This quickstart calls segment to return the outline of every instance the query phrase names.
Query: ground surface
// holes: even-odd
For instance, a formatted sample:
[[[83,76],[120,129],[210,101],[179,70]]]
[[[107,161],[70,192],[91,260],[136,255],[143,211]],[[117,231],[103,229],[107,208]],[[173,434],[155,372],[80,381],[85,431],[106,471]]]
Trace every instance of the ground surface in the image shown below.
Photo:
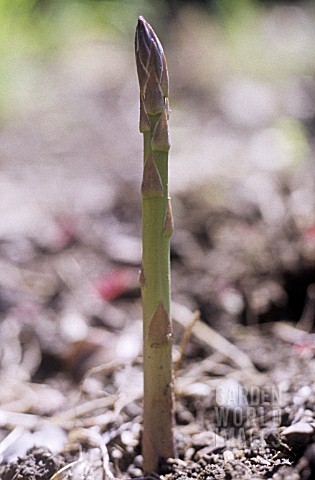
[[[288,71],[277,84],[269,70],[263,80],[253,79],[252,72],[227,74],[229,60],[217,25],[204,23],[202,15],[188,11],[173,26],[178,38],[169,51],[173,88],[171,184],[176,229],[172,241],[172,261],[175,377],[176,381],[176,439],[179,456],[163,466],[162,479],[313,479],[315,466],[315,342],[314,338],[315,228],[313,148],[315,100],[314,83],[296,59],[301,54],[297,46]],[[0,316],[0,434],[1,478],[42,480],[142,477],[141,438],[142,369],[141,362],[141,309],[138,276],[141,252],[141,208],[139,190],[141,174],[141,139],[137,131],[137,84],[127,69],[134,71],[132,45],[90,44],[73,47],[55,64],[43,68],[35,99],[20,118],[10,121],[1,129]],[[273,37],[273,69],[284,52],[280,26],[304,42],[301,48],[311,52],[313,15],[296,7],[270,11],[261,21],[260,36]],[[191,55],[190,41],[195,31],[194,43],[210,60]],[[196,62],[187,75],[184,58]],[[215,41],[214,49],[201,50]]]
[[[259,217],[235,215],[229,211],[215,212],[196,196],[186,195],[175,199],[181,204],[182,220],[178,217],[178,233],[174,235],[173,264],[176,382],[176,434],[180,460],[172,460],[165,472],[167,478],[273,478],[311,478],[308,473],[313,464],[314,396],[314,335],[282,321],[272,322],[272,318],[296,320],[298,314],[304,330],[311,330],[314,314],[311,288],[303,316],[297,300],[303,295],[297,291],[310,282],[314,274],[311,254],[315,247],[314,238],[304,238],[296,233],[290,241],[277,229],[272,238],[267,238],[265,224]],[[139,292],[137,279],[138,261],[132,254],[138,234],[132,233],[140,219],[137,198],[130,189],[127,204],[119,195],[109,212],[81,218],[79,223],[68,217],[56,219],[49,243],[40,246],[34,239],[21,238],[2,241],[2,261],[6,282],[1,291],[2,322],[1,327],[2,370],[1,409],[2,440],[0,444],[3,461],[2,479],[12,479],[19,472],[22,478],[49,478],[65,464],[77,479],[82,473],[103,479],[104,465],[116,476],[141,476],[140,438],[141,420],[141,330]],[[116,239],[117,230],[130,231],[124,238],[124,254],[130,248],[129,261],[118,259],[105,248],[100,236]],[[289,265],[279,257],[272,260],[272,272],[269,266],[271,251],[287,242],[292,251]],[[232,224],[237,235],[247,235],[231,250],[231,239],[221,235]],[[26,452],[33,445],[61,453],[62,457],[50,457],[46,451]],[[192,327],[192,333],[183,355],[182,333]],[[259,245],[260,250],[258,266],[248,254]],[[202,311],[202,323],[192,311],[197,307]],[[17,258],[23,244],[24,259]],[[214,244],[221,231],[220,242]],[[80,463],[70,463],[78,458]]]

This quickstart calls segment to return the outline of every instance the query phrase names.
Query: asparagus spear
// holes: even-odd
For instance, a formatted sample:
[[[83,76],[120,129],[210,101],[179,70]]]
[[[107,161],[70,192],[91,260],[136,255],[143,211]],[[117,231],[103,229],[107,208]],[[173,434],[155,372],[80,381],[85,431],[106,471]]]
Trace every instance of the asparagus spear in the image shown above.
[[[165,56],[160,42],[152,28],[143,17],[139,17],[135,41],[136,62],[140,89],[140,118],[139,127],[144,139],[144,158],[143,177],[141,189],[142,195],[142,265],[140,277],[143,309],[144,375],[144,410],[143,449],[144,468],[146,472],[157,471],[161,462],[169,457],[174,457],[173,418],[172,336],[172,329],[170,317],[170,240],[173,230],[173,221],[171,204],[168,192],[168,154],[170,147],[168,124],[169,111],[168,98],[168,72]]]

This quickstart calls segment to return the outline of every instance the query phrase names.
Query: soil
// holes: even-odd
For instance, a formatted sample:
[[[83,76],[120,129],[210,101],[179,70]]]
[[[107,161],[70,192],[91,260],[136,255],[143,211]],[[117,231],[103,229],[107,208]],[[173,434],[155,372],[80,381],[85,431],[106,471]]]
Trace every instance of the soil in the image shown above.
[[[314,414],[315,384],[314,354],[312,278],[315,274],[313,256],[315,241],[292,227],[293,219],[285,217],[283,229],[269,230],[260,216],[237,213],[221,208],[217,211],[193,191],[174,197],[174,204],[180,206],[172,250],[176,377],[176,436],[178,459],[170,459],[162,467],[161,478],[245,478],[309,478],[313,478],[315,426]],[[1,289],[1,349],[2,353],[1,390],[1,479],[19,479],[79,478],[94,469],[94,478],[104,478],[104,464],[116,478],[141,477],[141,320],[137,260],[132,255],[140,221],[139,193],[124,185],[124,191],[128,191],[128,202],[118,194],[109,211],[75,221],[67,217],[55,220],[56,230],[46,245],[41,245],[33,238],[13,238],[1,243],[1,260],[6,269],[7,283]],[[131,233],[124,240],[124,254],[130,249],[129,261],[122,261],[110,256],[101,239],[105,231],[117,245],[115,227]],[[289,263],[279,255],[284,247],[292,249]],[[181,344],[185,329],[193,330],[186,345]],[[223,234],[226,229],[233,229],[238,241]],[[199,324],[207,325],[207,335],[199,335]],[[52,476],[66,466],[63,476]],[[198,307],[202,320],[192,313]],[[26,254],[19,258],[21,244]],[[219,336],[213,338],[213,327]]]
[[[33,480],[143,478],[141,450],[142,399],[141,304],[138,276],[141,257],[141,201],[139,190],[142,163],[134,160],[141,157],[141,140],[134,128],[137,123],[137,87],[124,72],[130,67],[129,54],[113,44],[80,48],[71,64],[68,57],[51,66],[44,73],[47,83],[37,87],[50,95],[26,115],[3,126],[1,133],[1,183],[3,198],[0,245],[0,478],[4,480],[29,479]],[[315,474],[315,338],[314,334],[315,296],[315,175],[311,160],[314,153],[313,113],[301,121],[307,132],[308,156],[297,165],[288,168],[260,169],[247,159],[235,166],[235,153],[265,129],[264,120],[254,128],[234,124],[228,112],[220,110],[217,102],[198,86],[193,75],[180,84],[180,73],[174,72],[174,89],[182,87],[174,106],[174,162],[171,168],[175,230],[172,240],[172,281],[177,457],[166,461],[159,472],[144,477],[148,480],[275,479],[312,480]],[[117,47],[117,64],[90,78],[86,66],[93,50],[93,63],[103,64],[105,54]],[[190,157],[187,152],[187,128],[194,133],[194,144],[205,148],[206,162],[194,151]],[[124,130],[129,148],[124,148],[115,131]],[[178,21],[178,33],[184,35],[191,22]],[[297,100],[308,91],[302,81],[297,90]],[[78,81],[74,64],[85,66]],[[175,45],[169,54],[175,63],[178,55]],[[314,112],[314,104],[309,101],[307,112]],[[192,128],[187,123],[187,118],[194,119]],[[183,39],[182,49],[190,52]],[[206,114],[213,120],[205,125]],[[194,14],[190,20],[201,22]],[[188,102],[194,96],[194,106]]]

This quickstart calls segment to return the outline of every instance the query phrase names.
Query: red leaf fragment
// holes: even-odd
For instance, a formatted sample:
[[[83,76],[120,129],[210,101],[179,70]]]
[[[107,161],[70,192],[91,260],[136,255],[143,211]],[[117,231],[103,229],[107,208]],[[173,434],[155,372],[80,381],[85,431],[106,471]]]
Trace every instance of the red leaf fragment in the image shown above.
[[[116,299],[126,292],[138,286],[138,275],[134,270],[126,268],[119,268],[111,271],[106,275],[105,275],[96,282],[95,287],[97,293],[102,299],[107,301],[111,301]]]
[[[308,227],[305,231],[303,235],[304,240],[308,242],[315,242],[315,225],[311,225],[313,226]]]
[[[308,340],[304,341],[296,342],[293,346],[294,351],[299,355],[305,357],[310,358],[314,356],[315,352],[315,342],[313,341],[306,341]]]

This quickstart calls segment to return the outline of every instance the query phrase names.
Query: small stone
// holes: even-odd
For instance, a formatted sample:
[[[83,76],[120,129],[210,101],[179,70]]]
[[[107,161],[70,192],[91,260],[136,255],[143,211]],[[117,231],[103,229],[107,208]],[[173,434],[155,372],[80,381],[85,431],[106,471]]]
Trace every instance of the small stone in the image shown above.
[[[173,465],[185,468],[186,466],[187,468],[187,462],[178,458],[168,458],[167,463],[167,464],[172,465]]]
[[[179,410],[177,413],[177,423],[181,425],[188,425],[192,422],[194,422],[194,417],[192,413],[188,410]]]
[[[256,460],[257,463],[263,465],[268,465],[266,466],[270,465],[270,462],[264,458],[260,455],[257,455],[255,460]]]
[[[307,415],[304,414],[301,418],[301,423],[310,423],[314,422],[314,420],[313,416]]]
[[[185,451],[185,457],[184,457],[186,461],[187,461],[191,460],[195,452],[195,449],[191,447],[189,448]]]
[[[136,439],[135,438],[133,434],[130,430],[126,430],[121,432],[121,440],[124,445],[134,447],[138,445],[138,440]]]
[[[143,465],[143,459],[142,455],[137,455],[134,459],[134,466],[138,468],[142,467]]]
[[[203,432],[197,433],[193,435],[192,435],[191,439],[193,447],[203,447],[207,446],[216,442],[220,442],[220,445],[224,444],[224,442],[223,438],[211,431],[205,431]]]
[[[132,478],[138,478],[143,477],[143,471],[139,468],[137,468],[132,465],[130,465],[127,470],[131,477]]]
[[[311,394],[312,393],[312,389],[308,386],[303,386],[303,387],[299,389],[295,396],[294,395],[293,401],[295,405],[300,405],[304,404]]]
[[[226,463],[230,462],[234,460],[234,455],[232,451],[228,450],[224,451],[223,454],[224,462]]]
[[[118,448],[113,448],[111,452],[111,454],[112,458],[116,460],[120,460],[122,458],[123,454]]]
[[[185,390],[185,394],[188,396],[197,397],[210,397],[211,393],[211,387],[205,383],[199,382],[195,382],[186,386]]]
[[[60,321],[60,333],[63,339],[69,342],[83,341],[87,336],[88,332],[88,328],[86,320],[84,316],[78,311],[67,311],[62,317]]]
[[[216,394],[216,402],[218,406],[227,408],[232,410],[236,408],[247,408],[248,402],[246,396],[246,390],[236,381],[232,379],[228,379],[221,382],[217,389]]]
[[[314,415],[313,411],[309,409],[307,409],[304,411],[304,415],[308,417],[313,417]]]
[[[281,432],[281,436],[285,437],[289,445],[306,445],[310,443],[312,439],[312,436],[314,432],[314,428],[313,424],[308,423],[304,422],[298,422],[286,428]]]
[[[240,459],[244,458],[244,451],[236,448],[237,449],[233,449],[234,458],[239,460]]]
[[[214,433],[215,432],[203,432],[193,435],[191,440],[194,447],[201,448],[196,454],[196,460],[200,459],[206,455],[207,455],[218,449],[225,447],[225,442],[224,438]]]

